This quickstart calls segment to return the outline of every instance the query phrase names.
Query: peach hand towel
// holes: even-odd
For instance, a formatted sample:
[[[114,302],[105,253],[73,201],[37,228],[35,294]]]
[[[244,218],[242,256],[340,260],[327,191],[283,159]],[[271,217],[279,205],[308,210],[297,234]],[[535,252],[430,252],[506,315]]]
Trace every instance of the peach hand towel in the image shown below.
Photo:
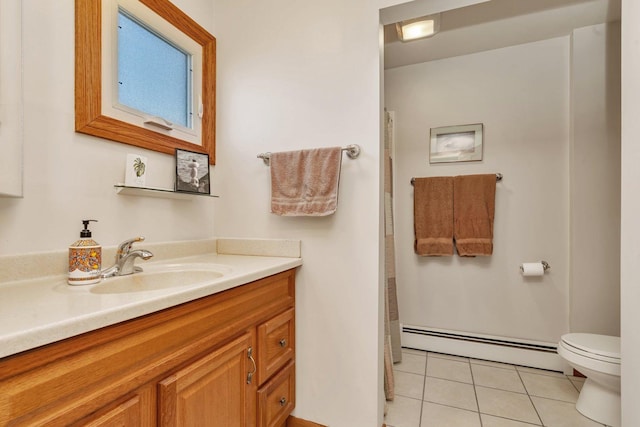
[[[453,177],[432,177],[430,178],[415,178],[414,183],[414,223],[415,235],[414,248],[417,255],[424,256],[453,256]]]
[[[496,175],[492,174],[480,175],[456,176],[454,180],[454,239],[459,256],[488,256],[492,254],[493,248],[493,227],[495,208]]]
[[[270,156],[271,182],[271,212],[283,216],[325,216],[333,214],[337,208],[339,183],[342,155],[341,147],[324,148],[273,153]]]

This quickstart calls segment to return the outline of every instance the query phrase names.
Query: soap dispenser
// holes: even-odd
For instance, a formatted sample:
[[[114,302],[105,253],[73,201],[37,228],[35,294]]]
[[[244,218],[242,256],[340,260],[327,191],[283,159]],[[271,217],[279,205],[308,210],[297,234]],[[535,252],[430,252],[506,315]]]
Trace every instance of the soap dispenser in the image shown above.
[[[71,285],[85,285],[98,283],[101,279],[101,261],[102,255],[101,246],[91,238],[92,236],[91,232],[88,228],[89,222],[97,222],[97,220],[83,220],[84,228],[80,233],[80,239],[69,246],[69,268],[68,283]]]

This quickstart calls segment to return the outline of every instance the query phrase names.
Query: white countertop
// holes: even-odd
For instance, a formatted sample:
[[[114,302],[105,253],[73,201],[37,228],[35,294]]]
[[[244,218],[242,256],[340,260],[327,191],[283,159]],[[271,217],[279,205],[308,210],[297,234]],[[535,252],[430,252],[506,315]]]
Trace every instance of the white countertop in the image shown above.
[[[105,279],[101,284],[80,286],[68,286],[65,275],[49,276],[40,278],[0,283],[0,357],[4,357],[77,335],[164,309],[242,285],[301,265],[303,260],[299,257],[236,255],[210,253],[155,262],[142,262],[136,263],[149,271],[170,264],[215,265],[225,275],[187,285],[147,291],[116,293],[95,293],[95,288],[115,279]]]

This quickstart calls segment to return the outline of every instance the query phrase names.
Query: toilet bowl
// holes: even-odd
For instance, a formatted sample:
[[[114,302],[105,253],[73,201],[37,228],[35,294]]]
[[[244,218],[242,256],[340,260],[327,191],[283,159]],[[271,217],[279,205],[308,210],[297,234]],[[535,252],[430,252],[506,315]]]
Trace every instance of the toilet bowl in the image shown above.
[[[562,357],[575,369],[587,377],[576,404],[576,409],[588,418],[608,426],[617,427],[621,426],[620,373],[620,337],[582,333],[571,333],[562,336],[557,349],[558,354]]]

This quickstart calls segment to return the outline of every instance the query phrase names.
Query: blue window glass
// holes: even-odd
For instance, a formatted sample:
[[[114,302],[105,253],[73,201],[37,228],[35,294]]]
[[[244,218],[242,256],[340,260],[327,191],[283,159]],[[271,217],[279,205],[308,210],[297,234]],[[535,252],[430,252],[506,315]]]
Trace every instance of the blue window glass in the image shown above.
[[[153,116],[159,116],[171,122],[189,128],[191,127],[191,56],[144,26],[122,10],[118,12],[118,103]]]

